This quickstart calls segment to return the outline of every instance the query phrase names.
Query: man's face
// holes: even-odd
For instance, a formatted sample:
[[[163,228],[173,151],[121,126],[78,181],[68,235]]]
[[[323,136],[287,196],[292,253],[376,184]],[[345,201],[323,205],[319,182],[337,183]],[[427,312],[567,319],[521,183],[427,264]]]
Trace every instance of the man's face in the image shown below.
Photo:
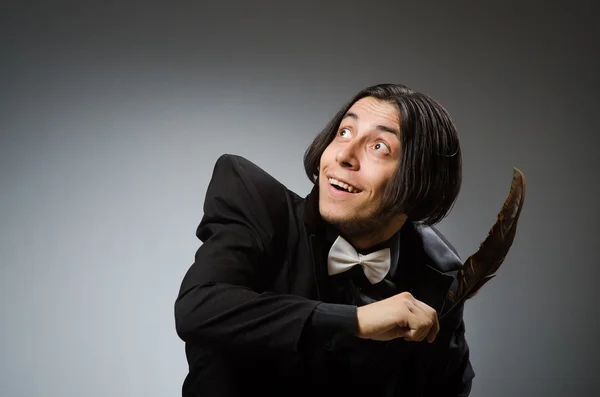
[[[327,222],[337,226],[343,232],[350,234],[357,234],[368,232],[365,228],[373,228],[373,221],[382,221],[377,217],[381,212],[382,200],[385,189],[399,165],[401,152],[400,141],[400,115],[395,105],[372,97],[366,97],[354,103],[348,111],[340,124],[336,135],[321,156],[319,176],[319,207],[321,215]]]

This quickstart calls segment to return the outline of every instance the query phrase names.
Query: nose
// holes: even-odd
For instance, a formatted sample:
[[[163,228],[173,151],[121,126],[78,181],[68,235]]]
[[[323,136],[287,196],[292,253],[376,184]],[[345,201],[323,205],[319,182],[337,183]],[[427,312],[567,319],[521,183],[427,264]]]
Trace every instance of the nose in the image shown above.
[[[344,145],[340,147],[336,155],[336,162],[345,168],[348,168],[352,170],[358,170],[360,167],[360,163],[357,151],[358,147],[356,140],[355,142],[349,142]]]

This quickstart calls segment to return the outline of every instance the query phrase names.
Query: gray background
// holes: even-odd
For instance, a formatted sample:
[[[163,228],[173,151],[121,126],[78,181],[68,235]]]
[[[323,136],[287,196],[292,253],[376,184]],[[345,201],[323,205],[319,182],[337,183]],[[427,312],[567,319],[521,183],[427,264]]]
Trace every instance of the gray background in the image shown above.
[[[509,2],[440,2],[436,5],[419,2],[299,2],[175,3],[159,6],[144,2],[40,2],[4,1],[0,14],[1,75],[0,80],[0,316],[2,320],[0,348],[0,396],[178,396],[186,370],[183,345],[174,331],[173,304],[181,281],[199,244],[193,233],[201,217],[204,194],[216,158],[224,152],[247,156],[303,196],[311,187],[300,166],[304,149],[337,109],[359,89],[379,82],[399,82],[435,97],[450,111],[459,129],[464,156],[464,186],[452,214],[439,225],[466,259],[486,235],[507,193],[514,165],[525,172],[529,186],[516,241],[500,273],[466,308],[467,333],[476,372],[473,396],[600,396],[597,292],[599,244],[596,230],[598,186],[598,12],[589,3]]]

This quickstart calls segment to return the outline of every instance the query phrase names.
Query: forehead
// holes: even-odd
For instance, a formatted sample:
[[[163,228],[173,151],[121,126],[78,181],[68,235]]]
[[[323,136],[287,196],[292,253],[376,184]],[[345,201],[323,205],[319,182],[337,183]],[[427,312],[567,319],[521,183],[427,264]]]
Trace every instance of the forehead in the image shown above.
[[[374,123],[380,124],[384,122],[387,124],[391,124],[390,127],[396,127],[400,125],[400,115],[396,105],[388,101],[381,100],[373,97],[365,97],[355,102],[349,109],[346,115],[353,114],[357,116],[359,120],[364,119]]]

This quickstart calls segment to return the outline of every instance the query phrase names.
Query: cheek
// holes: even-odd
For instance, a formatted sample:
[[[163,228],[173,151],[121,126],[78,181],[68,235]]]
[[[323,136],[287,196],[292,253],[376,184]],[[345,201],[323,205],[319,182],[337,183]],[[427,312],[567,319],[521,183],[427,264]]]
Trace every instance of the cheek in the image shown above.
[[[334,161],[335,157],[333,151],[330,147],[327,147],[321,156],[320,161],[320,169],[322,173],[323,169],[329,165]]]
[[[382,200],[384,194],[388,186],[392,181],[392,177],[387,171],[385,177],[381,177],[381,173],[378,174],[376,178],[373,179],[371,185],[373,196],[378,200]]]

